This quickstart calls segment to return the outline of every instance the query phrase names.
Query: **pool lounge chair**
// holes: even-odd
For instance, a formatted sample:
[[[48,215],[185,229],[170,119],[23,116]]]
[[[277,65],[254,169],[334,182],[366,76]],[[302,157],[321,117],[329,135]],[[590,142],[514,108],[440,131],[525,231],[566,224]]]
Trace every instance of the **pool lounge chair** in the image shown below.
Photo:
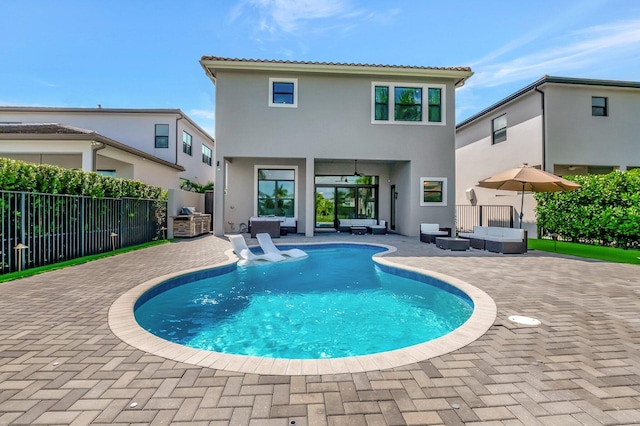
[[[242,235],[230,235],[229,239],[232,244],[234,252],[244,261],[265,261],[276,262],[280,261],[285,260],[285,257],[280,254],[276,253],[266,253],[261,255],[253,253],[248,247],[244,238]]]
[[[256,237],[261,248],[267,254],[277,254],[294,258],[302,258],[308,256],[308,254],[302,250],[295,248],[287,250],[279,250],[274,244],[269,234],[267,233],[257,233]]]

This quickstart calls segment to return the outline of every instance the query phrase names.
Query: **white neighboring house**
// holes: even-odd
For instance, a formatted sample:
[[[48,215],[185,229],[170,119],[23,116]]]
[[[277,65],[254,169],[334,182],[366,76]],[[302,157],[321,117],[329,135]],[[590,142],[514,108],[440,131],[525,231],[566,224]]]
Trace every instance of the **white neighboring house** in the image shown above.
[[[560,176],[591,174],[605,174],[615,170],[625,170],[640,167],[640,82],[600,80],[546,76],[456,125],[456,205],[513,205],[517,210],[515,226],[519,226],[520,193],[487,189],[476,187],[478,181],[503,171],[526,163]],[[528,231],[530,237],[536,237],[535,202],[531,194],[525,194],[524,214],[522,227]]]
[[[213,154],[215,140],[179,109],[126,109],[92,108],[24,107],[0,106],[0,156],[30,162],[51,164],[69,168],[76,168],[122,178],[133,179],[168,189],[179,188],[182,178],[203,185],[214,181]]]

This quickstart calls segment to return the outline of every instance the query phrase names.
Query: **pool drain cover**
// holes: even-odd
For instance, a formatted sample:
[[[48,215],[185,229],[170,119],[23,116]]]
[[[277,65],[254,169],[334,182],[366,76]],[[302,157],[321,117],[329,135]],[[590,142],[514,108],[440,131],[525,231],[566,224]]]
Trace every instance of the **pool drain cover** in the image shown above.
[[[534,318],[527,317],[523,316],[513,315],[508,317],[509,320],[513,322],[525,325],[539,325],[540,321]]]

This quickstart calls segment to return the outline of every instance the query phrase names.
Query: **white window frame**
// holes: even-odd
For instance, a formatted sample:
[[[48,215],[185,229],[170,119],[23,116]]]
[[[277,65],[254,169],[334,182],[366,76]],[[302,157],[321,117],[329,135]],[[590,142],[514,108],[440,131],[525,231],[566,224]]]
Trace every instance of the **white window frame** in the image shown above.
[[[447,184],[448,178],[444,177],[420,177],[420,206],[447,206],[447,196],[448,186]],[[424,183],[430,181],[438,181],[442,182],[442,202],[432,202],[424,201]]]
[[[205,153],[204,150],[205,148],[209,150],[208,159],[209,159],[207,163],[206,161],[205,163],[204,158],[202,158],[202,163],[212,167],[213,161],[213,150],[206,145],[207,144],[202,144],[201,151],[202,157],[204,157]]]
[[[269,91],[268,106],[270,107],[293,108],[297,108],[298,104],[298,78],[285,78],[269,77]],[[293,83],[293,104],[273,103],[273,89],[274,83]]]
[[[446,85],[442,84],[428,83],[404,82],[393,82],[371,81],[371,124],[378,124],[422,125],[446,126]],[[422,121],[395,121],[395,87],[418,88],[422,89]],[[383,86],[389,88],[389,120],[375,120],[375,90],[376,86]],[[428,89],[441,89],[441,122],[432,122],[428,121]]]
[[[193,146],[193,138],[191,134],[183,130],[183,150],[182,148],[183,153],[187,155],[192,156]],[[188,140],[189,153],[185,151],[185,146],[187,143],[185,139],[189,139]],[[188,136],[188,138],[185,138],[185,136]]]
[[[492,132],[492,146],[507,141],[508,133],[508,121],[507,112],[496,117],[491,120]],[[503,128],[500,128],[496,131],[495,127],[497,120],[504,118],[505,123]],[[501,129],[504,129],[504,139],[500,140],[497,140],[496,135]]]
[[[294,165],[254,165],[254,176],[253,180],[254,184],[253,204],[253,217],[258,217],[258,207],[257,203],[258,195],[258,176],[259,169],[273,169],[294,170],[294,219],[297,220],[298,216],[298,202],[299,196],[298,185],[299,181],[298,166]]]

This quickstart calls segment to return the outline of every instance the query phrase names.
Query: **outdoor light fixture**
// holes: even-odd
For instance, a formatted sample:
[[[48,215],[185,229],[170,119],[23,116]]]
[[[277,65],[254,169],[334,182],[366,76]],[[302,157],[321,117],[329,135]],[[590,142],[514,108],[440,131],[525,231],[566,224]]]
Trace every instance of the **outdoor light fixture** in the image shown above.
[[[359,176],[363,176],[362,175],[358,173],[357,168],[357,160],[353,160],[355,161],[355,167],[354,176],[361,177]]]

